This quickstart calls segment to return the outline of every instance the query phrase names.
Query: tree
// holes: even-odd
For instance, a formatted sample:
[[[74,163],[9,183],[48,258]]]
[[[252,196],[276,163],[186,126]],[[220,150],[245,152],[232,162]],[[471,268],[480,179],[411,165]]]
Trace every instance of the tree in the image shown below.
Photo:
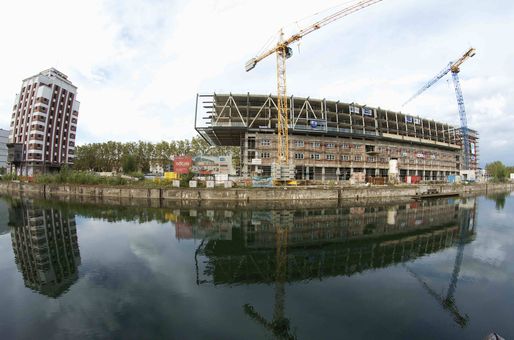
[[[487,164],[485,168],[488,173],[493,179],[494,181],[498,181],[501,182],[505,181],[508,175],[507,167],[500,161],[497,161]]]
[[[170,163],[173,156],[186,155],[199,155],[218,156],[231,155],[234,166],[237,167],[240,161],[240,148],[235,146],[221,146],[211,147],[202,137],[194,137],[190,140],[168,141],[162,141],[158,143],[153,143],[141,141],[124,143],[111,141],[100,143],[94,143],[77,146],[75,152],[76,156],[74,164],[74,168],[78,170],[92,171],[119,171],[128,172],[137,171],[148,172],[152,162],[156,162],[165,165]]]
[[[122,160],[122,164],[123,172],[127,174],[136,171],[137,166],[135,157],[132,155],[124,155],[123,159]]]

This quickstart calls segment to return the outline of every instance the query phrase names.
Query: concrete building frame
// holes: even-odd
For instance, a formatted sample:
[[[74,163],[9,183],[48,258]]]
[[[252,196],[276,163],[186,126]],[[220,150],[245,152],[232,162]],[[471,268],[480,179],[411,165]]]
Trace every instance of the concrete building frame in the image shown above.
[[[443,180],[449,175],[459,173],[463,150],[460,129],[445,123],[397,112],[357,104],[323,99],[299,98],[290,96],[288,102],[290,156],[295,168],[295,178],[305,180],[347,180],[355,172],[363,172],[369,177],[387,177],[390,159],[398,160],[401,179],[416,175],[425,180]],[[269,95],[237,94],[214,94],[197,94],[195,117],[195,129],[210,145],[241,146],[241,173],[245,178],[253,175],[270,176],[271,166],[276,158],[277,112],[276,97]],[[472,166],[478,165],[478,132],[470,130],[470,140],[473,144]]]

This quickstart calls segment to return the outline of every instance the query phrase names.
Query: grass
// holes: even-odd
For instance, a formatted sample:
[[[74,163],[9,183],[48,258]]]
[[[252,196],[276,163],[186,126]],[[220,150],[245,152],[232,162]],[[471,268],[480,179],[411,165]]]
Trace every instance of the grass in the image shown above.
[[[41,184],[76,184],[99,185],[124,185],[130,183],[131,181],[127,179],[120,176],[104,177],[95,174],[90,172],[62,170],[58,173],[52,174],[44,174],[34,177],[34,182]]]

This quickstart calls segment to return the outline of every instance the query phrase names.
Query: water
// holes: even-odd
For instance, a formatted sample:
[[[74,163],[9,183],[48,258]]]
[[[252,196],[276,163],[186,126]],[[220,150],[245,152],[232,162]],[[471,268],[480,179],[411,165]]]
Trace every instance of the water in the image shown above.
[[[431,200],[411,203],[361,205],[312,209],[206,208],[150,208],[68,203],[4,197],[0,201],[0,331],[1,339],[113,338],[117,339],[202,338],[216,339],[267,338],[330,339],[337,338],[400,339],[481,339],[493,330],[507,338],[514,337],[514,267],[511,261],[514,257],[514,198],[512,194],[498,194],[487,197]]]

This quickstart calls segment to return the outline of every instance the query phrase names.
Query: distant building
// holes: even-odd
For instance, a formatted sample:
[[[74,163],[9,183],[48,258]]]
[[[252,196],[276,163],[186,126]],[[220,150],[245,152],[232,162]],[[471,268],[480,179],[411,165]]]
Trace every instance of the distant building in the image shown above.
[[[9,132],[8,130],[0,129],[0,171],[7,168],[7,145],[9,136]]]
[[[205,156],[197,156],[193,158],[193,172],[197,173],[200,175],[214,175],[218,174],[235,175],[235,170],[232,163],[232,157],[228,155],[226,156]]]
[[[73,164],[75,153],[75,142],[79,107],[79,103],[76,99],[77,87],[71,83],[65,75],[53,67],[38,74],[23,80],[20,92],[16,97],[12,112],[8,149],[8,156],[9,170],[21,175],[31,176],[36,173],[48,171],[57,170],[64,165]]]
[[[172,160],[153,159],[149,161],[149,172],[153,174],[161,175],[165,172],[173,171],[172,170]]]

